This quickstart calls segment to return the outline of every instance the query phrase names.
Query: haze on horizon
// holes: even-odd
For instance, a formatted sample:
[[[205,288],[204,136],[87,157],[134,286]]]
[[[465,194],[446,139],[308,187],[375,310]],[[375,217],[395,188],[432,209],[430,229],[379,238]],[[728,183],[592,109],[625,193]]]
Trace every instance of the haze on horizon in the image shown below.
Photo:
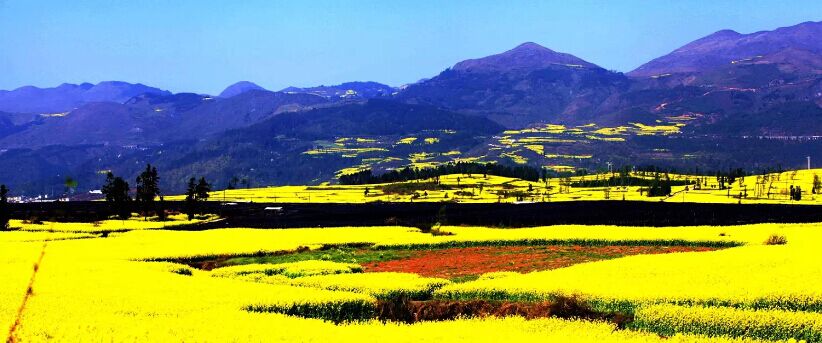
[[[376,81],[396,86],[434,75],[461,60],[502,52],[529,40],[557,51],[570,53],[608,69],[627,72],[690,41],[725,28],[748,33],[822,19],[811,14],[822,13],[822,1],[748,1],[743,8],[734,3],[695,1],[669,3],[646,1],[599,1],[549,2],[513,1],[502,3],[491,1],[408,1],[404,2],[364,1],[355,4],[341,1],[286,2],[250,1],[242,3],[183,1],[83,1],[79,2],[0,0],[0,89],[12,89],[26,85],[53,87],[65,82],[75,83],[114,80],[143,83],[177,92],[198,92],[216,94],[234,81],[249,80],[274,91],[289,86],[329,85],[350,81]]]

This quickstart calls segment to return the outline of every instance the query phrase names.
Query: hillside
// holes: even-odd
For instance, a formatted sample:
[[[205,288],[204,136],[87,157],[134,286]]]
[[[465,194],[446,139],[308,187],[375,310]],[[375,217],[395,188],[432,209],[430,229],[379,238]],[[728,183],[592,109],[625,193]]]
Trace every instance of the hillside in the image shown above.
[[[628,73],[629,76],[642,77],[666,74],[702,72],[728,65],[737,61],[743,61],[781,53],[789,50],[804,51],[817,55],[822,53],[822,41],[818,40],[822,33],[822,22],[806,22],[793,26],[779,28],[772,31],[763,31],[747,34],[741,34],[732,30],[722,30],[692,42],[675,50],[669,54],[655,59]]]

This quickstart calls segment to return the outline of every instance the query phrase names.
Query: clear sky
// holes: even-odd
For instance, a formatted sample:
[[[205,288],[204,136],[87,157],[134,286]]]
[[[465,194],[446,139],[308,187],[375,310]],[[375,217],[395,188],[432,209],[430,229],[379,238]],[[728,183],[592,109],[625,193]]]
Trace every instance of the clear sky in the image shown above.
[[[96,82],[107,80],[138,82],[178,92],[217,93],[233,82],[247,79],[273,91],[289,86],[307,86],[369,80],[398,85],[430,77],[461,60],[498,53],[530,40],[558,51],[567,52],[609,69],[625,72],[697,38],[725,28],[747,33],[822,19],[822,1],[662,1],[593,1],[571,0],[549,1],[420,0],[412,1],[313,1],[305,0],[281,1],[93,0],[0,0],[0,89],[11,89],[24,85],[50,87],[65,83]]]

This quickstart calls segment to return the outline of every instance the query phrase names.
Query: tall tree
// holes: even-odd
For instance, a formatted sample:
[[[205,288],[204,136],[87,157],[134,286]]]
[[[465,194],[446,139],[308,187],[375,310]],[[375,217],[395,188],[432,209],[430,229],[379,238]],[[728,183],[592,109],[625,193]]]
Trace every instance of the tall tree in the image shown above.
[[[156,167],[152,167],[149,163],[146,168],[136,179],[136,200],[140,203],[144,216],[148,216],[148,213],[154,210],[155,198],[160,195],[159,182],[159,176]]]
[[[197,192],[197,185],[194,177],[191,177],[188,182],[185,201],[185,208],[187,216],[189,221],[193,220],[196,212]]]
[[[131,199],[129,195],[129,185],[122,177],[115,177],[112,172],[108,172],[105,183],[102,188],[102,193],[104,194],[106,202],[110,204],[111,210],[121,219],[127,219],[131,216],[130,205]]]
[[[204,177],[201,177],[196,186],[195,191],[196,189],[196,194],[197,200],[204,201],[208,199],[210,195],[208,194],[211,190],[211,186],[206,180]]]
[[[202,212],[203,206],[199,205],[200,202],[205,202],[209,198],[211,189],[211,185],[208,183],[204,177],[201,177],[198,182],[195,188],[196,200],[198,204],[197,208],[199,213],[203,214]]]

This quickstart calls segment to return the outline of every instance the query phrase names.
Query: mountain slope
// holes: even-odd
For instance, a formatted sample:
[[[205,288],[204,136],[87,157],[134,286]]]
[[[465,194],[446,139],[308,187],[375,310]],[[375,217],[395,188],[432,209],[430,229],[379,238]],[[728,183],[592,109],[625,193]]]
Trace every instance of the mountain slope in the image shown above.
[[[630,77],[646,77],[665,74],[702,72],[731,64],[736,61],[741,61],[781,52],[787,49],[805,51],[815,54],[822,54],[822,22],[806,22],[794,26],[784,27],[771,31],[762,31],[749,34],[741,34],[731,30],[723,30],[692,42],[666,55],[653,60],[628,73]]]
[[[283,113],[251,126],[221,133],[196,141],[174,143],[142,151],[133,151],[116,160],[112,160],[104,167],[129,175],[140,171],[133,166],[141,166],[147,161],[153,161],[163,173],[166,188],[183,189],[185,180],[192,175],[203,175],[222,188],[233,177],[250,180],[256,185],[316,183],[333,179],[337,171],[370,159],[383,160],[388,153],[406,157],[422,149],[428,153],[441,151],[466,150],[482,142],[482,136],[490,136],[501,131],[502,127],[491,121],[420,105],[410,105],[388,100],[373,99],[366,102],[319,108],[301,112]],[[351,137],[370,137],[376,141],[370,144],[394,145],[398,139],[409,135],[427,137],[438,135],[444,138],[439,143],[418,145],[398,144],[389,151],[355,152],[356,156],[318,155],[305,153],[320,145]]]
[[[822,130],[822,122],[819,115],[822,111],[822,42],[822,22],[807,22],[798,25],[748,34],[741,34],[728,30],[723,30],[690,43],[665,56],[656,59],[629,73],[639,83],[658,90],[694,89],[686,96],[658,98],[659,105],[655,111],[658,116],[675,116],[685,113],[697,114],[696,118],[690,122],[685,132],[696,134],[729,135],[795,136],[818,135]]]
[[[429,130],[457,130],[478,135],[489,135],[502,131],[502,127],[486,119],[471,117],[422,105],[411,105],[389,100],[371,99],[366,102],[334,107],[320,108],[304,112],[283,114],[244,130],[243,133],[256,132],[265,132],[266,136],[279,134],[297,138],[311,140],[358,135],[404,135]]]

